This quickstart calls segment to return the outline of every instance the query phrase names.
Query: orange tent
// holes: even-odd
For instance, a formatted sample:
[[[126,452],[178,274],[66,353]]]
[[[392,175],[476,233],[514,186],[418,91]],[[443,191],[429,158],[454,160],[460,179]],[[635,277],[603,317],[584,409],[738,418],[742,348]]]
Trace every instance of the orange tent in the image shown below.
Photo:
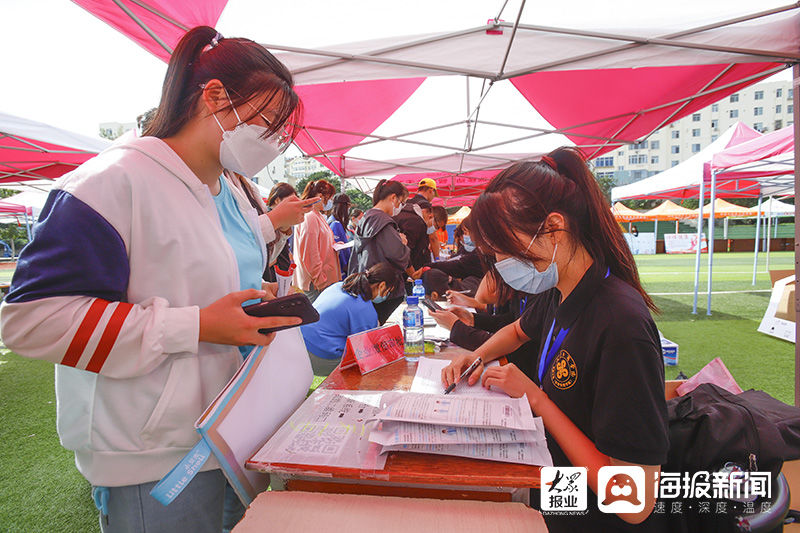
[[[656,207],[646,212],[645,214],[654,220],[677,220],[696,217],[697,213],[690,209],[680,206],[669,200],[666,200]]]
[[[650,220],[648,216],[641,212],[636,211],[625,206],[619,202],[616,202],[611,209],[612,213],[616,221],[621,222],[633,222],[637,221]]]
[[[715,218],[742,217],[750,217],[755,215],[755,209],[739,206],[726,201],[720,198],[717,198],[714,203],[714,214]],[[710,203],[703,206],[703,218],[709,218],[710,214]],[[698,210],[693,210],[694,216],[697,216]]]

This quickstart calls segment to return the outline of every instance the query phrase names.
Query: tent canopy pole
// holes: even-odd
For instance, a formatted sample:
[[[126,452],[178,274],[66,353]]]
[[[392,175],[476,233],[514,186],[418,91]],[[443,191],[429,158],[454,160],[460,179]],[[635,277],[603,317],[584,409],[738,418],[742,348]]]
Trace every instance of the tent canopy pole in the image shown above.
[[[699,275],[701,258],[702,240],[703,216],[704,186],[704,181],[702,178],[700,182],[699,193],[698,224],[697,229],[696,257],[695,266],[694,293],[692,314],[697,314],[698,295],[699,285]]]
[[[710,200],[709,232],[708,241],[708,272],[707,281],[708,285],[707,302],[707,308],[706,315],[711,316],[712,279],[713,269],[714,236],[715,216],[716,184],[716,172],[713,170],[711,177]]]
[[[792,70],[793,74],[792,87],[793,85],[793,123],[794,143],[795,149],[800,143],[800,112],[800,64],[795,63]],[[795,405],[800,407],[800,345],[795,341]],[[800,227],[795,223],[795,237],[794,241],[795,259],[795,272],[796,278],[800,278],[800,264],[798,250],[800,243]],[[794,149],[794,184],[795,192],[800,186],[800,150]],[[795,291],[795,311],[800,313],[800,291]],[[800,218],[800,202],[795,201],[795,222]],[[796,320],[795,333],[797,339],[798,324]]]
[[[766,254],[766,272],[769,272],[770,251],[770,247],[772,224],[772,202],[773,198],[771,195],[768,199],[767,225],[765,250]]]
[[[762,199],[762,195],[760,192],[758,198],[757,211],[755,237],[754,262],[753,266],[752,285],[755,286],[756,282],[756,278],[758,257],[760,234],[761,213]]]

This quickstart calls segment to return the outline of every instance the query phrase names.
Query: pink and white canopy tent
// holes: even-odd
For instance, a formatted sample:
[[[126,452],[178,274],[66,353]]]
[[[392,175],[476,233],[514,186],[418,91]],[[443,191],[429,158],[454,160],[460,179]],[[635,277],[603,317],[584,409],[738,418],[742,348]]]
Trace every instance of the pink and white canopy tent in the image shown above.
[[[540,24],[533,8],[508,14],[515,21],[506,23],[498,18],[457,31],[394,37],[314,49],[264,43],[293,70],[308,115],[296,145],[344,178],[430,172],[459,175],[465,172],[500,169],[521,158],[535,159],[558,145],[575,143],[593,157],[646,136],[656,129],[785,68],[787,63],[800,59],[796,43],[800,40],[800,9],[796,4],[746,15],[730,12],[723,3],[698,3],[697,13],[686,13],[682,26],[586,29],[558,28]],[[163,0],[77,0],[80,4],[152,51],[156,46],[167,52],[186,28],[201,23],[214,25],[224,4],[218,0],[181,5]],[[368,23],[381,20],[377,13],[353,13]],[[484,21],[493,14],[476,14],[476,20]]]
[[[756,191],[755,197],[760,192],[762,196],[794,196],[794,133],[793,126],[788,126],[735,146],[730,147],[714,155],[705,168],[705,180],[710,183],[712,172],[716,174],[717,183],[735,182],[737,191]]]
[[[737,122],[702,150],[681,163],[655,175],[624,186],[614,187],[612,191],[612,200],[649,199],[672,199],[699,198],[700,188],[704,173],[704,165],[711,161],[714,155],[728,148],[751,140],[760,137],[760,133],[741,122]],[[723,191],[720,183],[717,195],[723,197],[736,196],[736,192]],[[744,191],[745,194],[753,195],[753,191]],[[704,193],[707,198],[710,193],[706,190]],[[754,196],[759,196],[757,190]]]
[[[31,225],[33,221],[33,215],[32,208],[5,200],[0,200],[0,222],[6,223],[11,222],[15,222],[20,225],[24,223],[26,228],[28,239],[29,241],[31,238]]]
[[[72,170],[107,147],[110,143],[102,139],[95,139],[40,123],[0,112],[0,185],[6,186],[11,185],[40,183],[44,185]]]
[[[343,178],[425,172],[458,174],[503,168],[525,154],[525,159],[534,159],[566,141],[579,145],[591,159],[619,146],[640,140],[654,131],[793,64],[795,77],[800,77],[800,5],[793,4],[752,13],[732,12],[726,2],[696,2],[678,26],[669,24],[610,29],[560,28],[540,23],[533,8],[525,12],[523,1],[512,22],[504,22],[498,14],[487,23],[455,31],[384,39],[313,49],[266,43],[292,70],[309,114],[296,144]],[[200,0],[171,8],[172,0],[75,0],[150,50],[154,39],[165,51],[188,27],[201,23],[214,26],[224,3],[219,0]],[[800,372],[796,372],[796,402],[800,405]],[[795,365],[800,369],[800,348],[798,344]],[[376,8],[372,21],[380,21],[380,8]],[[800,100],[795,93],[795,114]],[[298,13],[299,21],[309,13]],[[147,22],[153,14],[157,22]]]

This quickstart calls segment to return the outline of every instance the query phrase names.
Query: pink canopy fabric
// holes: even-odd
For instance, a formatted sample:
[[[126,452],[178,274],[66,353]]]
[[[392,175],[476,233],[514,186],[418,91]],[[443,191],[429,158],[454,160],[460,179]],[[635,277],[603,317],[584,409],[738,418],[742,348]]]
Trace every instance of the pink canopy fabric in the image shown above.
[[[793,153],[794,145],[793,126],[788,126],[779,130],[769,133],[745,143],[730,147],[725,150],[714,155],[711,160],[710,169],[717,171],[719,177],[745,177],[764,174],[757,170],[749,169],[738,171],[732,170],[726,173],[727,169],[750,163],[767,160],[776,156]],[[794,172],[793,167],[784,169],[780,174],[789,174]],[[779,172],[774,169],[769,172]]]
[[[111,144],[106,140],[87,137],[41,123],[6,114],[0,112],[0,183],[7,185],[14,183],[27,182],[38,180],[53,180],[72,170]]]
[[[425,173],[403,174],[395,176],[390,179],[403,183],[408,188],[411,195],[415,194],[418,188],[419,181],[424,178],[433,179],[436,183],[439,197],[434,199],[433,204],[450,206],[465,205],[472,205],[477,197],[500,170],[488,170],[471,172],[459,175],[443,173]]]
[[[711,182],[712,168],[716,173],[717,192],[722,191],[725,197],[751,197],[781,195],[794,195],[794,135],[793,126],[789,126],[743,143],[729,147],[713,156],[711,160],[704,165],[704,179],[707,185]]]
[[[77,4],[130,38],[142,47],[166,62],[180,39],[188,29],[202,25],[215,26],[228,0],[207,0],[187,2],[166,0],[72,0]]]
[[[294,142],[307,154],[325,153],[316,157],[318,161],[337,174],[342,176],[347,175],[346,163],[343,155],[351,148],[360,144],[368,134],[355,132],[372,132],[382,123],[418,89],[424,78],[406,78],[408,79],[360,81],[299,86],[295,87],[304,105],[304,127]]]
[[[541,72],[513,79],[512,83],[549,122],[564,130],[566,136],[577,145],[585,148],[588,158],[592,159],[617,147],[622,146],[623,142],[597,142],[603,139],[626,140],[631,143],[661,127],[704,108],[728,95],[769,76],[757,76],[761,72],[775,68],[778,64],[755,63],[728,65],[706,65],[577,71]],[[708,94],[690,99],[694,95],[703,92]],[[573,101],[576,105],[563,105]]]
[[[16,214],[23,215],[25,214],[32,215],[32,209],[21,205],[15,204],[0,200],[0,214],[8,215],[12,215]]]
[[[727,10],[720,4],[711,11],[698,3],[697,13],[686,13],[685,28],[633,26],[612,31],[553,27],[527,23],[522,8],[515,23],[494,20],[471,28],[423,35],[397,36],[314,49],[270,43],[263,44],[292,70],[306,110],[305,128],[296,144],[342,177],[401,174],[410,172],[461,173],[503,168],[518,158],[536,158],[557,146],[573,142],[593,158],[626,143],[635,142],[654,130],[779,71],[800,58],[800,5],[775,7],[748,14]],[[187,28],[200,24],[215,25],[226,1],[177,2],[169,0],[75,0],[79,4],[162,58]],[[460,115],[442,119],[440,109],[463,96],[451,91],[437,93],[426,112],[413,107],[434,78],[457,78],[467,105],[458,104]],[[479,99],[469,97],[470,80],[478,83]],[[520,101],[526,108],[508,112],[508,102]],[[406,121],[398,119],[410,107],[416,110]],[[498,115],[490,113],[493,97]],[[396,153],[393,148],[416,148]]]

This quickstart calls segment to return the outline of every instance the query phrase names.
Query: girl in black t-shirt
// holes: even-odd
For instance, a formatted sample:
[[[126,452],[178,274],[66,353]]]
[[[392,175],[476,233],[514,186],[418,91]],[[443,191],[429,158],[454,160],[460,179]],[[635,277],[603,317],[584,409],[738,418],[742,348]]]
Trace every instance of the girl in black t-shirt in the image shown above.
[[[588,469],[589,498],[588,513],[582,516],[545,515],[549,531],[662,531],[659,515],[651,515],[655,502],[654,481],[667,457],[668,443],[664,378],[658,333],[648,310],[656,307],[640,284],[633,257],[588,166],[576,148],[559,148],[537,162],[516,163],[496,176],[476,202],[471,213],[472,238],[483,252],[495,254],[497,271],[512,289],[534,295],[523,317],[496,333],[472,354],[456,357],[442,373],[443,384],[450,385],[478,355],[484,363],[513,351],[527,341],[539,347],[527,375],[513,363],[485,370],[481,385],[499,387],[512,397],[527,396],[534,414],[542,417],[554,466],[582,466]],[[640,466],[648,481],[639,496],[645,502],[643,511],[633,514],[600,514],[595,494],[604,494],[606,487],[598,487],[598,471],[605,466]],[[475,385],[483,370],[481,366],[469,377],[469,385]]]

